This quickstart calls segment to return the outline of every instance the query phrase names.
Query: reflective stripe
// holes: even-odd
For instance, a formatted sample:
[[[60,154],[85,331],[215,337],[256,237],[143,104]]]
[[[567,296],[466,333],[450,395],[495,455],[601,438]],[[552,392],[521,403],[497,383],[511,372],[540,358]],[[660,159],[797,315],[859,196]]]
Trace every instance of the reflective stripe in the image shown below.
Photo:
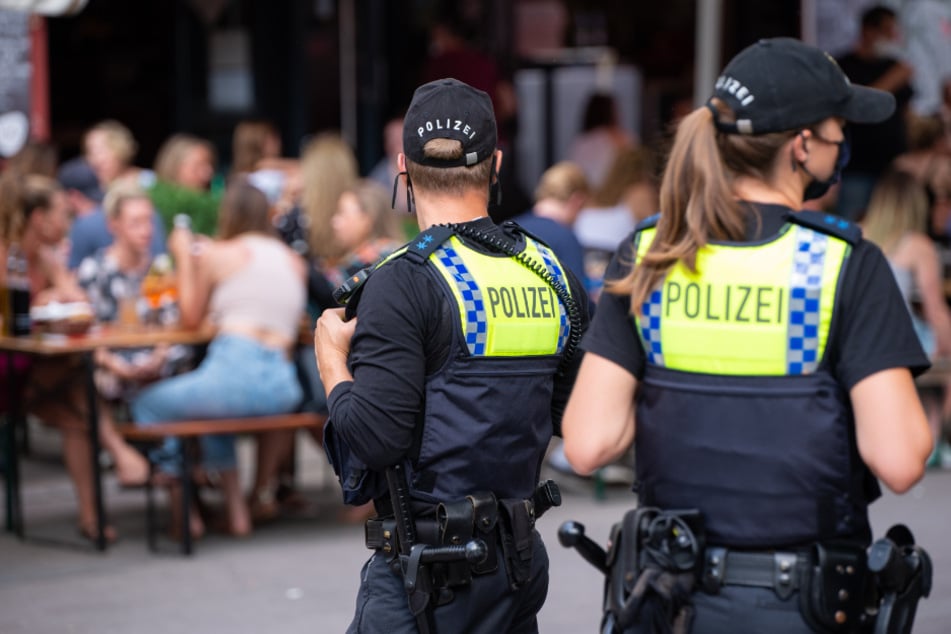
[[[562,350],[567,340],[569,328],[566,312],[551,286],[536,273],[512,257],[483,253],[469,248],[454,235],[431,254],[429,259],[446,282],[455,298],[459,313],[459,321],[469,353],[473,356],[516,357],[554,355]],[[537,242],[527,240],[525,254],[540,267],[544,266],[553,278],[565,284],[564,269],[550,251],[544,253]]]
[[[650,363],[659,366],[664,366],[661,330],[661,319],[663,307],[663,296],[661,290],[654,290],[649,295],[647,300],[642,304],[643,316],[641,320],[641,334]]]
[[[791,269],[790,284],[789,318],[787,328],[788,343],[787,348],[787,372],[791,375],[795,375],[814,372],[818,364],[820,312],[823,274],[829,237],[806,227],[797,227],[797,244]]]
[[[570,292],[570,286],[563,271],[554,255],[549,248],[529,238],[526,238],[528,245],[533,246],[539,253],[547,269],[554,279]],[[567,339],[569,332],[569,327],[567,311],[564,305],[559,302],[560,322],[558,344],[558,351],[561,352]]]
[[[487,338],[487,318],[482,293],[478,285],[469,272],[467,266],[450,243],[446,242],[432,254],[449,271],[463,302],[464,308],[462,319],[466,343],[471,355],[484,356]]]

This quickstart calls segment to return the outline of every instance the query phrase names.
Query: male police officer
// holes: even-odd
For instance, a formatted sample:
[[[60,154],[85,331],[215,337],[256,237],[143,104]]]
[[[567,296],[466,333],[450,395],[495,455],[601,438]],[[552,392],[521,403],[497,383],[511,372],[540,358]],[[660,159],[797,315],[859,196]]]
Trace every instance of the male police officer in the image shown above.
[[[533,522],[542,510],[536,490],[541,463],[553,430],[557,431],[576,368],[566,360],[587,322],[584,290],[548,247],[510,225],[496,226],[487,215],[490,192],[497,192],[501,153],[496,147],[496,127],[489,95],[455,79],[443,79],[418,87],[406,116],[399,164],[422,234],[374,270],[359,291],[355,320],[344,321],[342,310],[325,311],[316,326],[315,349],[331,412],[324,442],[351,504],[373,499],[380,517],[367,523],[367,546],[377,550],[364,567],[352,632],[528,632],[537,630],[536,617],[548,590],[547,555]],[[468,562],[425,564],[412,546],[460,546],[478,538],[487,550]],[[416,519],[407,526],[400,510],[409,510]]]

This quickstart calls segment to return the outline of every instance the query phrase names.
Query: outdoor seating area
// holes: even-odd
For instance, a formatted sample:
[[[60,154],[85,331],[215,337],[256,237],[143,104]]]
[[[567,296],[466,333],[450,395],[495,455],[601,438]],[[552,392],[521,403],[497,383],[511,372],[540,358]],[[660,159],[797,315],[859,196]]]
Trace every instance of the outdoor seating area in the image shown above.
[[[0,362],[11,365],[15,354],[44,359],[63,360],[77,356],[82,359],[81,372],[85,375],[86,400],[90,405],[85,432],[89,440],[90,453],[87,459],[96,466],[94,486],[98,533],[86,536],[99,551],[107,549],[105,498],[103,491],[102,457],[99,439],[100,409],[126,405],[122,403],[103,403],[97,398],[93,352],[102,347],[117,349],[159,345],[189,344],[204,347],[215,336],[212,328],[152,327],[148,326],[122,327],[103,325],[70,336],[37,332],[31,337],[0,337]],[[168,438],[184,440],[179,445],[184,474],[191,474],[196,447],[194,441],[201,436],[227,434],[251,437],[272,432],[310,431],[312,439],[320,439],[326,416],[301,410],[284,414],[249,416],[227,419],[199,419],[170,421],[143,427],[128,423],[117,426],[118,433],[128,442],[137,446],[148,456],[148,449]],[[27,534],[27,522],[23,510],[24,476],[21,461],[30,456],[31,436],[28,420],[23,411],[22,395],[30,376],[26,375],[8,382],[4,387],[9,409],[4,418],[2,450],[0,456],[5,484],[6,528],[22,538]],[[145,492],[147,540],[152,551],[156,549],[158,524],[152,486],[157,473],[150,461],[149,476],[140,486]],[[184,503],[198,494],[193,477],[183,477],[182,516],[188,526],[191,505]],[[182,554],[191,554],[194,545],[190,533],[184,530],[180,539]],[[299,337],[304,345],[310,335],[308,325],[304,319]],[[54,391],[47,398],[63,398]]]

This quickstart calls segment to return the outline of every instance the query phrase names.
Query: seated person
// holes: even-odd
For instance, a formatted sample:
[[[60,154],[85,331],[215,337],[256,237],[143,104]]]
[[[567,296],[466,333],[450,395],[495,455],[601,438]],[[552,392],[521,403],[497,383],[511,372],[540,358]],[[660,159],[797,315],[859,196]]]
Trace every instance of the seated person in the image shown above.
[[[335,243],[345,252],[340,258],[321,258],[321,271],[334,289],[349,277],[378,261],[401,246],[404,239],[397,218],[392,212],[386,190],[374,181],[364,178],[342,192],[330,222]],[[255,520],[268,520],[279,513],[277,502],[279,498],[292,499],[296,505],[299,500],[287,489],[289,482],[283,482],[285,490],[279,493],[281,467],[292,460],[295,432],[275,432],[260,443],[257,470],[252,496],[251,509]],[[364,519],[366,509],[361,509],[344,519]],[[309,363],[315,364],[311,348]]]
[[[513,219],[517,223],[551,247],[560,260],[581,280],[585,279],[583,249],[572,229],[573,224],[587,201],[590,191],[584,171],[575,163],[568,161],[562,161],[549,168],[543,173],[535,190],[535,204],[531,210]]]
[[[266,195],[241,178],[227,186],[218,215],[218,239],[196,247],[196,237],[188,229],[176,227],[170,235],[168,247],[176,262],[182,325],[195,328],[208,318],[219,327],[198,369],[148,385],[131,405],[133,420],[139,425],[178,420],[228,418],[280,414],[296,410],[303,395],[289,351],[295,346],[305,303],[305,265],[301,258],[273,234]],[[251,532],[251,520],[238,477],[234,437],[217,435],[201,438],[203,467],[218,474],[226,504],[228,532],[239,537]],[[171,439],[155,455],[161,471],[172,476],[180,475],[177,439]],[[174,479],[169,482],[173,513],[180,509],[181,488]],[[205,531],[199,514],[193,512],[190,531],[196,538]]]
[[[156,182],[150,187],[149,192],[167,231],[171,231],[174,217],[181,214],[190,216],[193,232],[209,236],[213,235],[217,224],[217,214],[221,199],[220,189],[213,186],[217,161],[214,147],[210,141],[187,134],[179,133],[168,138],[159,149],[155,163]]]
[[[158,306],[158,315],[145,315],[149,308],[140,297],[142,283],[153,262],[149,247],[154,229],[151,219],[154,214],[154,209],[146,191],[134,181],[119,180],[108,190],[103,206],[114,240],[112,244],[82,261],[77,272],[79,283],[89,298],[97,321],[105,323],[119,322],[122,310],[133,312],[129,318],[135,322],[144,321],[147,316],[156,323],[169,324],[178,323],[178,305],[172,301]],[[185,368],[192,356],[187,346],[161,344],[150,348],[108,350],[98,349],[95,356],[97,364],[96,383],[102,396],[111,401],[129,401],[146,384]],[[168,257],[160,254],[156,259]]]
[[[589,293],[593,300],[597,300],[600,294],[605,269],[619,242],[642,220],[658,211],[658,192],[653,154],[643,146],[619,151],[610,168],[603,184],[595,190],[589,206],[581,211],[574,224],[574,231],[585,252],[585,267]]]
[[[68,201],[60,186],[51,179],[36,175],[21,176],[8,171],[0,181],[0,261],[6,262],[10,250],[17,249],[26,257],[32,305],[39,306],[54,302],[85,301],[85,296],[54,252],[65,236],[68,226]],[[34,358],[30,361],[23,402],[25,411],[62,430],[64,460],[76,491],[81,535],[91,539],[96,537],[96,517],[94,487],[95,472],[90,460],[91,449],[87,421],[87,396],[79,359],[52,359]],[[119,481],[128,485],[142,484],[148,476],[148,466],[144,458],[117,434],[108,408],[100,407],[99,434],[102,445],[113,459]],[[116,540],[115,529],[108,525],[105,530],[106,541]],[[6,287],[6,267],[0,267],[0,287]],[[1,364],[0,377],[6,385],[7,364]]]
[[[87,131],[83,140],[83,156],[98,181],[100,198],[95,200],[98,204],[102,193],[118,180],[133,179],[145,188],[154,183],[154,174],[149,170],[140,169],[132,164],[137,150],[137,144],[130,130],[116,120],[106,120],[98,123]],[[75,270],[84,258],[111,244],[112,236],[108,229],[106,218],[100,205],[96,204],[93,208],[77,216],[70,230],[69,237],[70,249],[68,262],[70,270]],[[155,229],[151,245],[152,255],[165,252],[165,232],[157,212],[152,219]]]
[[[397,218],[392,212],[386,190],[375,182],[363,179],[341,193],[330,221],[334,240],[343,254],[335,258],[323,258],[323,270],[330,284],[336,288],[352,275],[376,262],[401,246],[406,241]]]

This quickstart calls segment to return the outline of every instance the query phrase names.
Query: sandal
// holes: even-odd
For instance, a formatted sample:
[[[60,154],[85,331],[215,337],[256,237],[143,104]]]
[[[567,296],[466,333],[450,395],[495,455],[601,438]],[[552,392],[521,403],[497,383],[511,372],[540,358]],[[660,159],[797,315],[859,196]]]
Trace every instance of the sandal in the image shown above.
[[[152,486],[161,487],[169,487],[181,485],[181,481],[180,477],[172,473],[165,471],[157,470],[152,474],[150,478]]]
[[[280,507],[273,493],[268,489],[260,489],[250,495],[249,502],[249,508],[251,519],[253,523],[262,523],[274,520],[280,515]]]
[[[98,543],[98,532],[95,526],[88,526],[78,525],[77,530],[80,537],[94,545]],[[118,540],[118,535],[114,527],[110,525],[105,525],[103,531],[106,544],[111,545],[115,544]]]
[[[278,487],[275,497],[283,511],[293,514],[310,512],[313,506],[312,502],[304,495],[300,491],[283,484]]]
[[[217,489],[221,489],[221,476],[219,471],[215,469],[209,469],[198,467],[193,470],[192,476],[192,480],[197,486],[201,487]]]

